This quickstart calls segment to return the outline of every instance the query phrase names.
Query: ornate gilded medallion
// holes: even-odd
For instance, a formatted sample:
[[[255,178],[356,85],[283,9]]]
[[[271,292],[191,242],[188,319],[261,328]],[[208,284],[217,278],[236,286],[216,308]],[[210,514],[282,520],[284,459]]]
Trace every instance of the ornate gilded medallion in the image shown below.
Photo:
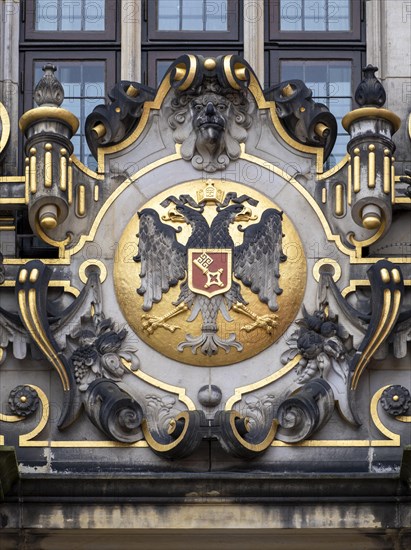
[[[146,203],[130,221],[120,240],[114,274],[118,301],[129,324],[142,340],[161,353],[180,362],[201,366],[219,366],[239,362],[255,355],[275,342],[284,332],[294,319],[304,295],[306,275],[306,265],[304,253],[298,234],[285,214],[269,199],[253,189],[233,182],[213,180],[196,180],[176,186],[158,195]]]

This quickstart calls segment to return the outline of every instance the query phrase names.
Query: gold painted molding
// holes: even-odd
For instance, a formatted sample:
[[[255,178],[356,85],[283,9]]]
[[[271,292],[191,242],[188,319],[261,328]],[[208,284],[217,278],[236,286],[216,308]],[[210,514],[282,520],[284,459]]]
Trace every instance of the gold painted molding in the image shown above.
[[[42,411],[40,420],[36,427],[28,433],[19,436],[19,447],[26,447],[76,448],[146,448],[149,446],[146,440],[142,440],[134,443],[122,443],[114,441],[66,440],[34,440],[45,428],[49,419],[49,402],[45,393],[37,385],[26,384],[36,390],[42,405]],[[294,444],[290,444],[275,439],[271,444],[271,447],[397,447],[401,445],[401,436],[387,428],[380,419],[378,412],[378,404],[384,390],[391,385],[387,385],[377,390],[373,396],[370,403],[370,414],[375,426],[386,439],[330,440],[309,440]],[[0,422],[16,422],[25,418],[2,415]],[[411,422],[411,416],[398,416],[395,420],[407,423]],[[0,444],[4,444],[4,436],[0,435]],[[147,425],[144,425],[143,430],[145,434],[148,430]],[[178,416],[183,416],[187,414],[183,412]],[[276,430],[276,426],[272,425],[272,430]],[[149,445],[154,446],[155,442]],[[226,406],[225,410],[229,410]]]
[[[401,120],[396,114],[391,111],[387,109],[374,107],[361,107],[350,112],[343,117],[342,122],[344,129],[348,132],[351,124],[355,121],[365,118],[382,118],[387,120],[392,123],[395,132],[400,128],[401,124]]]
[[[321,174],[317,174],[317,178],[316,176],[317,181],[322,181],[327,179],[331,177],[337,173],[344,168],[345,165],[349,163],[350,159],[350,157],[348,153],[334,166],[327,171]]]
[[[272,122],[276,131],[285,142],[294,149],[301,152],[310,154],[316,156],[316,169],[318,174],[323,174],[324,170],[324,148],[305,145],[300,143],[292,138],[286,131],[282,125],[276,111],[275,102],[265,100],[262,88],[259,83],[254,74],[250,73],[250,83],[249,90],[256,102],[259,109],[267,109],[270,114]],[[104,168],[105,156],[110,154],[119,152],[136,142],[144,130],[149,118],[150,111],[154,109],[160,109],[166,96],[171,88],[170,77],[163,79],[153,101],[149,101],[145,102],[140,120],[134,131],[126,139],[119,143],[108,147],[99,147],[97,150],[97,159],[98,165],[97,172],[104,173]],[[229,64],[230,56],[227,56],[224,62]]]
[[[0,137],[0,154],[4,150],[8,142],[10,136],[11,128],[10,119],[7,111],[4,105],[0,101],[0,119],[2,126]]]
[[[186,389],[183,387],[176,386],[163,382],[160,380],[155,378],[139,369],[136,371],[131,370],[131,368],[123,362],[123,365],[134,375],[148,384],[163,390],[177,395],[179,400],[180,401],[185,404],[188,410],[192,411],[196,410],[196,406],[194,402],[186,395]]]
[[[401,439],[400,435],[393,432],[384,425],[378,415],[378,404],[384,390],[391,386],[387,385],[379,389],[373,396],[370,403],[370,414],[374,424],[377,428],[387,439],[367,440],[309,440],[294,444],[290,444],[276,440],[270,445],[273,447],[398,447],[401,443]]]
[[[30,110],[24,113],[19,120],[19,129],[24,132],[29,126],[37,122],[47,119],[53,119],[66,122],[71,128],[74,135],[77,131],[79,126],[79,121],[75,115],[62,107],[42,106]]]
[[[242,152],[240,158],[256,164],[280,176],[291,184],[305,199],[315,212],[324,230],[327,240],[334,243],[341,252],[350,258],[350,264],[372,264],[377,262],[382,258],[376,257],[372,257],[362,258],[362,246],[368,246],[375,240],[376,234],[364,241],[355,241],[357,247],[352,249],[347,247],[342,241],[341,236],[332,232],[331,227],[319,205],[304,186],[297,181],[296,179],[274,165],[261,158],[246,153],[242,147]],[[411,263],[411,258],[403,257],[389,258],[393,263]],[[382,232],[384,228],[380,227],[377,233]]]
[[[227,401],[224,410],[228,411],[232,409],[234,405],[242,399],[243,395],[262,388],[268,385],[281,378],[293,369],[298,363],[302,356],[299,354],[294,358],[290,361],[283,367],[272,374],[265,378],[250,384],[236,388],[235,387],[234,393]]]
[[[334,269],[333,279],[335,283],[341,278],[342,270],[340,264],[336,260],[329,258],[322,258],[315,263],[313,267],[313,275],[314,279],[318,282],[320,281],[320,268],[324,265],[331,265]]]

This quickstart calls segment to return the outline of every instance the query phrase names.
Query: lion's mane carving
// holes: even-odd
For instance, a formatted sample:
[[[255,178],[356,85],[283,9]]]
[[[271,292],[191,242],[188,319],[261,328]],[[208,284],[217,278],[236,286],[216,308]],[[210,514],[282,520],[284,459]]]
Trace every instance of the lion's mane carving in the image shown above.
[[[247,140],[247,130],[250,126],[252,121],[249,111],[249,102],[244,91],[235,92],[231,89],[223,88],[215,78],[207,79],[200,87],[181,93],[177,92],[171,103],[173,113],[169,118],[169,124],[173,131],[173,136],[175,141],[182,144],[181,151],[182,157],[186,160],[190,160],[194,168],[210,173],[226,168],[230,161],[239,158],[241,151],[240,144]]]

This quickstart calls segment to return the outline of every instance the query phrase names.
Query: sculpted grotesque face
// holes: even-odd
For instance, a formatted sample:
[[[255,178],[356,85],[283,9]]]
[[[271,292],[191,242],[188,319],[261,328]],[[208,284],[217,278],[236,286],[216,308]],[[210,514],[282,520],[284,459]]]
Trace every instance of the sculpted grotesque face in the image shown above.
[[[247,128],[251,125],[252,117],[248,114],[249,102],[245,94],[235,92],[219,87],[216,82],[210,82],[206,90],[196,90],[196,94],[177,94],[171,104],[172,112],[169,121],[175,141],[182,144],[181,155],[186,160],[190,160],[195,169],[213,172],[225,168],[231,160],[239,158],[241,151],[240,144],[247,140]]]
[[[227,122],[230,109],[230,102],[225,98],[215,94],[204,94],[206,95],[193,100],[191,106],[194,128],[198,130],[199,136],[207,144],[213,148],[217,147],[227,126]]]

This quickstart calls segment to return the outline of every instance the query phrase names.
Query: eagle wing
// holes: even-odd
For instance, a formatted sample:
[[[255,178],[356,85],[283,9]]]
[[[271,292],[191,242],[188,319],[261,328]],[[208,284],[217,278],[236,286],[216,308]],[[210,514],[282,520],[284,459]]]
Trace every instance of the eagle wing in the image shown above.
[[[180,280],[184,278],[186,269],[186,248],[177,241],[176,236],[177,230],[161,222],[158,213],[153,209],[147,208],[138,213],[140,221],[138,253],[134,260],[141,263],[140,279],[141,285],[137,290],[138,294],[144,296],[143,311],[149,311],[154,303],[158,303],[162,298],[162,294],[166,292]]]
[[[283,291],[279,286],[280,269],[279,271],[280,262],[286,259],[282,251],[282,213],[275,209],[267,209],[263,214],[259,223],[251,225],[245,229],[243,243],[234,249],[234,275],[259,296],[260,300],[268,305],[271,311],[278,310],[277,297]]]

